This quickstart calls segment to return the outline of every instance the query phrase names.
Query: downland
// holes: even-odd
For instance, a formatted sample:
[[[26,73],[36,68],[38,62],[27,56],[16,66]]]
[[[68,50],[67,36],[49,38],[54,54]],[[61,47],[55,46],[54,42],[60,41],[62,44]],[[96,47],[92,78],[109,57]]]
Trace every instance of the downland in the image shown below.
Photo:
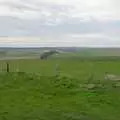
[[[52,56],[46,60],[39,60],[40,53],[38,52],[37,58],[31,59],[23,59],[25,58],[19,59],[5,59],[0,61],[0,119],[3,120],[57,120],[55,119],[62,120],[117,120],[120,116],[120,61],[119,56],[114,56],[112,55],[107,57],[105,56],[88,56],[80,57],[83,55],[73,52],[68,52],[68,51],[61,54]],[[10,64],[9,65],[9,72],[7,72],[6,67],[6,63]]]

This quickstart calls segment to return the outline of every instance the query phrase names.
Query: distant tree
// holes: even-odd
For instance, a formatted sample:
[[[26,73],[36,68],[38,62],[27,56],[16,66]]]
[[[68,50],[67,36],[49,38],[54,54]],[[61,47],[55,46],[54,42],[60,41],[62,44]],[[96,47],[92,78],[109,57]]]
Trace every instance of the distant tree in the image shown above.
[[[44,52],[40,57],[40,59],[44,60],[42,59],[48,59],[48,57],[54,54],[58,54],[59,52],[55,50],[51,50],[51,51]]]

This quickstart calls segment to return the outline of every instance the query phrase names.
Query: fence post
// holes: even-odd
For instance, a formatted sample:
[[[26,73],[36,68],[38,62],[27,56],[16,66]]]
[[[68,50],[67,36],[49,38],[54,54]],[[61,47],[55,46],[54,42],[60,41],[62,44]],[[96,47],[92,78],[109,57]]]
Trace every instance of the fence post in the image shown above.
[[[10,71],[9,63],[7,61],[6,65],[7,69],[6,67],[7,70],[7,73],[11,72]]]

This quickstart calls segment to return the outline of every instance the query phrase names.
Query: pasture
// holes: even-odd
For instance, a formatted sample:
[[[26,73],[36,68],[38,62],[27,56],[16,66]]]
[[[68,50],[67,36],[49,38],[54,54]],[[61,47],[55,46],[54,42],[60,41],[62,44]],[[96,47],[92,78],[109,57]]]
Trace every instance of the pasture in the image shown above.
[[[2,49],[0,53],[0,115],[0,120],[118,120],[120,117],[120,64],[119,49],[108,50],[98,49],[97,50],[93,49],[89,50],[87,49],[79,51],[79,49],[75,50],[77,52],[69,52],[75,49],[72,48],[66,49],[66,51],[64,47],[64,52],[56,56],[52,56],[46,60],[40,60],[40,49]],[[9,65],[9,72],[7,72],[7,68],[6,63],[10,64]],[[43,47],[41,51],[44,51]]]
[[[1,70],[0,77],[0,120],[57,120],[55,119],[62,120],[117,120],[120,116],[120,80],[115,81],[113,80],[105,79],[106,72],[111,75],[118,76],[120,75],[120,60],[106,59],[99,60],[97,59],[82,59],[70,58],[72,59],[66,58],[52,58],[47,60],[32,59],[10,60],[6,60],[0,61],[0,66]],[[10,66],[10,73],[6,73],[6,62],[8,62]]]

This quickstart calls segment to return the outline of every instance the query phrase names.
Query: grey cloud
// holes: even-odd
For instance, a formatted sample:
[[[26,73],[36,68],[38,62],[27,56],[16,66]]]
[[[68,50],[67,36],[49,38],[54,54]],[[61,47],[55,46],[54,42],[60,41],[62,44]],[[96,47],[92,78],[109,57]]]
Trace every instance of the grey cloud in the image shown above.
[[[29,11],[33,10],[37,11],[39,9],[37,9],[34,7],[33,7],[27,3],[26,5],[24,2],[17,2],[19,1],[13,2],[11,2],[7,1],[9,2],[4,2],[0,3],[0,6],[5,6],[11,9],[12,10],[18,10],[22,11],[27,10],[31,10]]]
[[[114,32],[119,31],[120,29],[120,21],[102,22],[94,21],[90,21],[82,22],[78,19],[68,19],[68,21],[64,22],[64,23],[52,25],[46,24],[47,22],[48,21],[44,19],[30,20],[22,20],[18,18],[13,17],[9,17],[1,16],[0,19],[0,35],[1,37],[3,33],[9,36],[10,35],[21,36],[23,35],[30,36],[28,35],[32,36],[49,35],[53,35],[58,34],[56,35],[72,34],[76,34],[98,33],[105,33],[110,32],[114,30]]]
[[[0,6],[6,6],[12,10],[16,10],[17,12],[17,10],[22,11],[34,11],[39,12],[40,15],[42,13],[40,12],[48,11],[46,12],[51,12],[51,14],[53,14],[58,13],[58,15],[60,11],[60,13],[65,12],[63,13],[69,12],[70,9],[72,9],[72,6],[66,5],[59,5],[52,3],[53,4],[49,3],[45,3],[40,1],[38,2],[33,2],[29,0],[27,1],[15,1],[17,2],[13,1],[15,2],[9,1],[5,1],[0,3]]]
[[[66,37],[64,36],[75,34],[81,35],[92,34],[104,34],[108,36],[108,38],[104,37],[105,36],[96,38],[98,37],[91,38],[87,37],[88,38],[82,37],[86,41],[85,44],[89,43],[93,38],[93,42],[95,41],[99,41],[101,45],[102,44],[106,44],[110,41],[112,45],[114,38],[116,41],[114,42],[119,43],[120,35],[120,20],[115,18],[114,20],[112,19],[105,21],[100,18],[100,20],[92,16],[89,16],[89,12],[87,17],[90,19],[85,19],[86,16],[82,15],[82,10],[80,10],[81,12],[79,15],[79,10],[76,12],[78,12],[76,16],[74,17],[73,17],[74,12],[71,10],[75,10],[74,6],[65,4],[57,4],[53,2],[43,2],[40,0],[32,1],[34,0],[12,0],[14,1],[7,0],[3,1],[5,2],[0,2],[0,6],[8,7],[10,11],[8,15],[7,14],[0,16],[0,36],[36,36],[41,37],[47,39],[56,39],[56,42],[61,41],[65,42],[63,41],[66,39],[73,40],[71,41],[77,40],[79,44],[79,36],[78,38],[74,38]],[[30,17],[29,18],[28,11],[30,15]],[[28,16],[28,19],[26,19],[26,16]],[[116,0],[116,2],[120,2],[118,1]],[[114,4],[116,4],[115,1]],[[96,15],[96,14],[97,13],[93,14]],[[33,16],[36,15],[36,17]]]

